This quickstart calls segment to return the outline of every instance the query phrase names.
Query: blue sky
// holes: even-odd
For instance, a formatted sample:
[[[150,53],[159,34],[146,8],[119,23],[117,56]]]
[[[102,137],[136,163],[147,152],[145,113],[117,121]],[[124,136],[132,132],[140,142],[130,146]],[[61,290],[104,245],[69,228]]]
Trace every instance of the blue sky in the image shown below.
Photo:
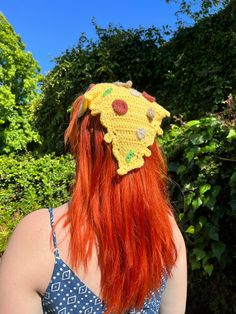
[[[53,67],[53,62],[49,61],[59,55],[64,51],[71,48],[76,44],[81,32],[85,32],[89,38],[95,38],[95,32],[92,23],[93,16],[97,24],[102,27],[107,27],[108,23],[118,24],[126,28],[133,28],[141,26],[146,27],[153,26],[159,27],[169,24],[174,30],[176,19],[175,13],[179,7],[172,1],[169,5],[163,0],[121,0],[117,1],[105,0],[96,1],[62,0],[41,0],[36,1],[28,0],[1,0],[0,5],[0,10],[5,16],[14,29],[16,33],[20,35],[23,41],[26,45],[26,49],[32,52],[34,58],[38,61],[43,73],[44,74]]]

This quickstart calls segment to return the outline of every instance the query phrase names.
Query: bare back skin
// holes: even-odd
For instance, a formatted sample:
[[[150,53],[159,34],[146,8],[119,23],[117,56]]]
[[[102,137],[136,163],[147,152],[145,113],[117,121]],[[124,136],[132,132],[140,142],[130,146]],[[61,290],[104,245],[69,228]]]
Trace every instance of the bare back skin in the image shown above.
[[[101,276],[97,261],[97,255],[94,247],[92,257],[88,264],[88,270],[86,273],[83,267],[78,268],[77,270],[73,270],[76,274],[86,286],[90,288],[90,290],[94,292],[95,295],[99,296],[100,290],[100,276]],[[68,254],[69,248],[69,239],[70,241],[68,230],[63,230],[62,225],[64,220],[61,220],[58,225],[56,229],[57,246],[59,251],[60,257],[71,269],[71,267]],[[50,281],[54,265],[55,258],[51,247],[48,242],[48,253],[47,260],[51,262],[46,263],[49,265],[45,269],[45,273],[43,277],[38,281],[39,285],[38,291],[42,297],[45,292]],[[54,218],[55,223],[62,215],[68,211],[68,202],[59,207],[53,209]],[[46,232],[49,233],[51,232],[51,228],[50,224],[46,226],[49,228]],[[46,209],[47,214],[49,220],[48,210]]]
[[[48,209],[43,208],[28,215],[18,224],[10,239],[0,265],[0,313],[15,314],[42,313],[41,299],[50,282],[55,262],[55,258],[52,245],[50,241],[51,228]],[[172,223],[175,241],[178,253],[178,258],[176,264],[173,268],[173,276],[168,279],[166,288],[162,296],[161,309],[161,314],[185,314],[186,293],[187,289],[186,250],[184,241],[181,233],[173,217],[169,217]],[[75,272],[84,284],[96,295],[100,296],[100,281],[101,275],[97,260],[96,251],[94,247],[92,258],[88,263],[88,272],[84,271],[83,267],[79,267]],[[68,230],[62,229],[63,218],[57,226],[56,231],[57,245],[59,252],[60,258],[71,268],[68,255],[69,243],[69,237]],[[62,215],[68,211],[68,203],[53,209],[54,218],[55,223]]]

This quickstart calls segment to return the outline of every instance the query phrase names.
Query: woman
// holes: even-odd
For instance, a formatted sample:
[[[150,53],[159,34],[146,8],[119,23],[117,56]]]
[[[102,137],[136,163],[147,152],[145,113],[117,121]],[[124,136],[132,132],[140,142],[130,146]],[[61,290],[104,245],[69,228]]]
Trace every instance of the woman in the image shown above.
[[[154,98],[145,92],[141,93],[132,88],[132,81],[125,83],[103,83],[90,86],[86,93],[75,100],[72,109],[70,123],[65,134],[65,142],[69,141],[72,153],[76,162],[76,173],[71,200],[58,208],[37,210],[26,216],[17,226],[11,237],[3,257],[0,269],[0,313],[8,314],[49,313],[144,313],[183,314],[185,310],[187,286],[186,250],[184,240],[174,217],[173,210],[170,204],[166,187],[167,171],[163,155],[155,140],[155,136],[162,133],[161,122],[164,117],[169,116],[169,112],[155,102]]]

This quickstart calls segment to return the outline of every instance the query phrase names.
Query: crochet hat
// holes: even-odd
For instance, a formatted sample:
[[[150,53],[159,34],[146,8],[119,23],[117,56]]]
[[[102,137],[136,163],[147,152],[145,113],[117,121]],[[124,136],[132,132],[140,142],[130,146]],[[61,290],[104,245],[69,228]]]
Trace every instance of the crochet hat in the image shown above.
[[[100,114],[100,123],[108,130],[103,139],[108,143],[112,143],[112,151],[118,163],[117,173],[124,176],[128,172],[136,168],[140,168],[144,163],[143,156],[149,157],[152,154],[148,147],[153,144],[156,135],[162,135],[163,131],[160,126],[163,118],[171,115],[170,113],[156,102],[154,98],[145,92],[141,93],[131,87],[133,82],[129,81],[125,83],[120,82],[110,83],[102,83],[90,86],[91,88],[84,95],[84,99],[77,116],[81,117],[87,109],[91,109],[91,115],[95,115]]]

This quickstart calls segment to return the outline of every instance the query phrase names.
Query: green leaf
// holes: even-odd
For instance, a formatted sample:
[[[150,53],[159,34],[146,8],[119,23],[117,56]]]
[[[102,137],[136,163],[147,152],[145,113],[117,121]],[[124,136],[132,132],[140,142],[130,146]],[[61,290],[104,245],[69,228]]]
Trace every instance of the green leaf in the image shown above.
[[[217,185],[213,186],[212,190],[212,194],[215,199],[221,190],[221,186],[220,185]]]
[[[211,153],[216,151],[216,143],[212,141],[209,143],[209,145],[204,146],[201,150],[202,152],[207,153],[207,152]]]
[[[218,231],[216,227],[212,225],[209,230],[208,233],[209,237],[213,240],[219,241],[219,236]]]
[[[194,234],[195,232],[195,227],[192,225],[191,225],[184,231],[187,233]]]
[[[214,210],[215,202],[216,204],[216,199],[213,194],[212,192],[209,196],[205,197],[205,199],[203,201],[204,205],[209,208],[209,209]]]
[[[211,185],[209,184],[205,184],[201,186],[199,190],[201,196],[207,191],[211,189]]]
[[[210,277],[212,273],[212,272],[214,268],[215,267],[211,264],[207,264],[204,266],[204,270]]]
[[[191,269],[193,270],[202,268],[201,267],[201,263],[200,262],[196,260],[192,260],[191,263]]]
[[[222,255],[225,250],[226,246],[223,242],[212,242],[211,245],[212,250],[214,258],[215,256],[220,263],[220,259]]]
[[[206,264],[210,257],[209,254],[207,255],[203,258],[202,263],[203,266],[206,265]]]
[[[230,140],[231,141],[236,139],[236,130],[234,129],[230,129],[230,130],[226,138]]]
[[[187,152],[186,157],[188,159],[189,163],[193,158],[195,154],[194,151],[191,150]]]
[[[203,250],[199,248],[195,248],[194,250],[193,248],[193,254],[197,255],[196,256],[196,260],[199,261],[205,257],[206,256],[206,252]]]
[[[207,218],[203,216],[200,216],[199,219],[198,223],[201,229],[203,226],[204,226],[207,220]]]
[[[198,120],[193,120],[189,121],[184,125],[190,127],[195,126],[200,124],[200,121]]]
[[[201,144],[205,142],[205,139],[203,135],[201,134],[192,134],[190,137],[190,141],[191,141],[193,145],[197,145]]]
[[[189,183],[185,183],[183,189],[183,191],[188,192],[186,191],[191,191],[193,194],[192,190],[196,190],[197,188],[192,185],[194,184],[187,182]]]
[[[191,190],[185,197],[185,204],[188,206],[191,204],[192,200],[195,195],[195,192],[194,194]]]
[[[178,175],[185,172],[187,168],[185,165],[180,165],[177,169],[177,173]]]
[[[201,206],[202,202],[201,198],[199,197],[195,199],[192,201],[192,206],[194,211]]]
[[[180,213],[178,216],[180,221],[183,219],[184,215],[184,213]]]

